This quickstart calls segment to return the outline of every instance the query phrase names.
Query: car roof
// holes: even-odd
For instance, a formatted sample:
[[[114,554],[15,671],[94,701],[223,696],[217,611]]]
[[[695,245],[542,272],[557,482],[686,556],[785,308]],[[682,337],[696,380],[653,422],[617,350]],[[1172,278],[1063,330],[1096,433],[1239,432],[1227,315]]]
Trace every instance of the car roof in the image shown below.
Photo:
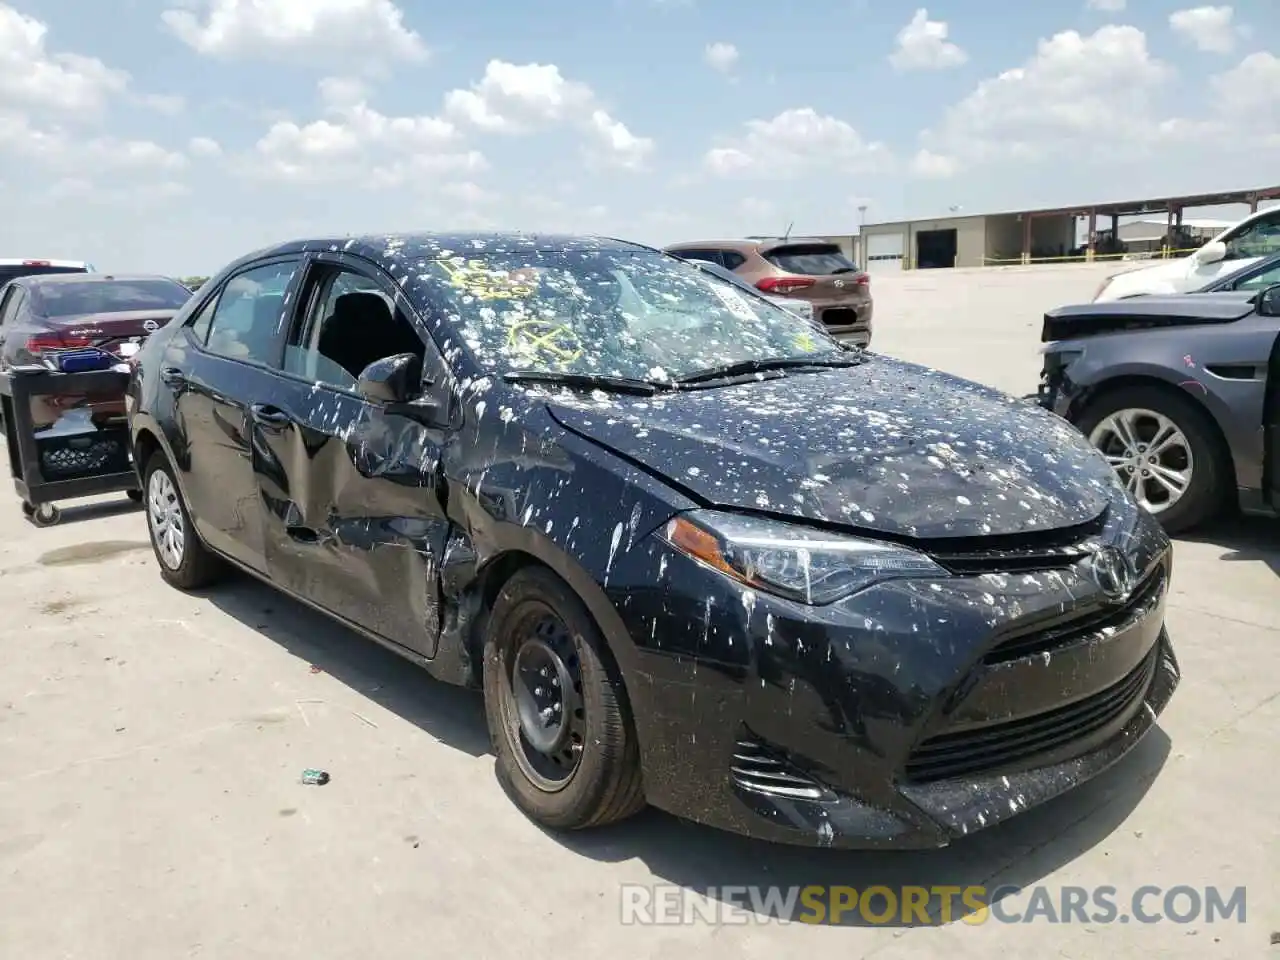
[[[144,280],[151,281],[157,280],[175,283],[179,283],[168,276],[148,274],[114,274],[88,273],[72,274],[40,274],[18,278],[24,285],[35,286],[76,284],[80,285],[110,282],[128,282]]]
[[[767,251],[783,246],[817,244],[839,246],[832,241],[819,237],[796,236],[784,237],[751,237],[728,239],[712,239],[692,241],[682,241],[667,245],[664,250],[673,252],[679,250],[707,248],[714,249],[721,248],[726,249]]]
[[[77,260],[46,259],[36,258],[0,258],[0,267],[25,266],[44,266],[60,268],[77,268],[88,269],[90,265],[87,261]]]
[[[263,248],[239,259],[235,264],[278,255],[321,252],[348,253],[388,267],[408,262],[463,256],[521,252],[586,252],[600,250],[653,250],[644,245],[609,237],[573,234],[506,232],[415,232],[298,239]]]

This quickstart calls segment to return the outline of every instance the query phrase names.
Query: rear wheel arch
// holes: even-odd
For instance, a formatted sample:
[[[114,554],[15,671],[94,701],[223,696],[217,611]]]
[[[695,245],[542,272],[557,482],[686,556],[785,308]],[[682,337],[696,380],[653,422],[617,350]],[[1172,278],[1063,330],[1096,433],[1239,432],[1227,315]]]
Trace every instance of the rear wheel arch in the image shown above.
[[[134,459],[140,478],[152,456],[158,451],[163,451],[163,446],[155,433],[147,427],[142,427],[136,434],[133,441],[133,451]]]

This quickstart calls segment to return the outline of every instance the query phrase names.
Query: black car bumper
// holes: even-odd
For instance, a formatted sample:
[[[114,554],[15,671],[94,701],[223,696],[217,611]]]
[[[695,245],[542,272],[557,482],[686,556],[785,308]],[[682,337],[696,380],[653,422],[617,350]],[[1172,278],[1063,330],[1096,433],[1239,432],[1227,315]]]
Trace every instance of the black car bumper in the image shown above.
[[[634,637],[648,641],[630,687],[641,735],[649,802],[685,818],[764,839],[806,845],[859,848],[940,846],[1033,807],[1097,775],[1127,753],[1154,723],[1178,683],[1179,667],[1162,622],[1171,562],[1167,539],[1143,522],[1133,558],[1142,581],[1122,603],[1102,598],[1084,560],[1038,573],[976,573],[939,580],[888,582],[828,607],[807,607],[746,591],[675,553],[665,557],[666,583],[681,585],[675,592],[632,594],[624,606]]]

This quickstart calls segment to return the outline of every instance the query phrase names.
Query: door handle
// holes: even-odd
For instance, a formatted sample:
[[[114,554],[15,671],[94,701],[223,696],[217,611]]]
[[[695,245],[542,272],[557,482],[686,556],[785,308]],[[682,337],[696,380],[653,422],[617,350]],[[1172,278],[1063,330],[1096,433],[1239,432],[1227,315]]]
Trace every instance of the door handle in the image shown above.
[[[279,430],[292,423],[292,417],[287,413],[274,405],[257,403],[250,406],[250,415],[253,421],[263,427],[275,430]]]
[[[162,381],[169,386],[177,388],[187,385],[187,378],[183,371],[176,367],[166,367],[161,370],[160,375]]]

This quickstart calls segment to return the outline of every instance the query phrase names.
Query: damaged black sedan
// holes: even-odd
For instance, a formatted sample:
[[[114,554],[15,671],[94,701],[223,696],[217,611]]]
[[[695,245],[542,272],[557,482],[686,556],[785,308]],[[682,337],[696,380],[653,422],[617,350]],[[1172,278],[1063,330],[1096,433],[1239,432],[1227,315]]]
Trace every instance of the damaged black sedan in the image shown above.
[[[649,803],[693,820],[773,840],[831,846],[938,846],[1037,804],[1104,770],[1138,743],[1172,695],[1179,672],[1163,623],[1172,560],[1168,538],[1080,433],[1049,412],[944,374],[846,347],[774,303],[651,248],[594,238],[414,235],[290,243],[243,258],[212,279],[138,357],[129,395],[133,442],[161,575],[180,589],[207,585],[230,566],[243,569],[422,665],[441,680],[482,687],[499,776],[526,813],[552,828],[584,828],[622,819]]]

